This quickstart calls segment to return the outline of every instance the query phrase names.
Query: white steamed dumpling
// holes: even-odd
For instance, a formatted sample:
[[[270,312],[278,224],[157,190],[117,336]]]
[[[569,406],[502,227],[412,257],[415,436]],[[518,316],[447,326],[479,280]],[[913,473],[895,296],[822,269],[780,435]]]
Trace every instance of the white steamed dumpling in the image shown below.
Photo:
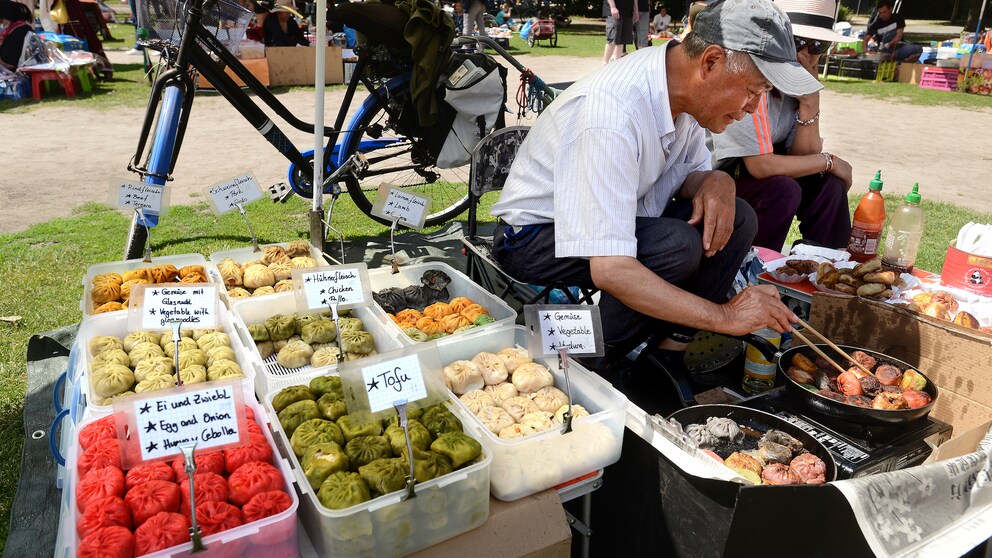
[[[529,397],[523,396],[517,396],[504,401],[501,406],[504,409],[513,417],[515,421],[519,422],[523,416],[529,413],[541,411]]]
[[[518,367],[522,364],[533,362],[526,349],[519,347],[512,347],[501,350],[497,353],[507,370],[509,374],[513,374]]]
[[[468,392],[460,396],[461,402],[466,405],[473,414],[478,415],[482,408],[496,406],[491,395],[480,389],[476,389]]]
[[[530,395],[531,399],[535,402],[541,411],[553,413],[563,405],[567,404],[568,400],[567,396],[564,392],[553,386],[547,386],[538,390]]]
[[[508,370],[500,357],[493,353],[487,352],[480,352],[471,360],[479,369],[486,385],[495,385],[506,381],[509,376]]]
[[[554,382],[554,378],[550,371],[545,367],[537,363],[532,362],[519,365],[513,373],[511,380],[516,388],[519,392],[528,393],[535,392],[547,386],[552,386]]]
[[[476,365],[470,361],[466,360],[461,360],[444,367],[443,372],[447,383],[455,394],[460,396],[470,391],[483,388],[485,384],[480,371]]]
[[[513,384],[509,382],[503,382],[496,385],[488,385],[483,388],[485,392],[490,394],[493,399],[496,406],[501,406],[504,401],[520,394]]]
[[[495,434],[499,434],[502,430],[513,426],[515,422],[512,416],[504,409],[500,407],[489,406],[485,406],[477,413],[477,417],[482,423],[486,427]]]

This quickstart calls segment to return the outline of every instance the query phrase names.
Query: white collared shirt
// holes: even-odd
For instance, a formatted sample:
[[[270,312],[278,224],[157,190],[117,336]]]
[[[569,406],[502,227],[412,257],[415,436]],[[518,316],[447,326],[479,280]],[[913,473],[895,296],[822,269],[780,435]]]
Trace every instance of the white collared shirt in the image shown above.
[[[665,57],[669,43],[662,47],[643,49],[606,66],[572,85],[538,118],[516,156],[499,201],[492,207],[492,214],[515,226],[555,222],[556,257],[636,256],[635,217],[659,217],[691,172],[711,170],[711,160],[703,130],[693,118],[684,112],[673,122],[668,94]]]

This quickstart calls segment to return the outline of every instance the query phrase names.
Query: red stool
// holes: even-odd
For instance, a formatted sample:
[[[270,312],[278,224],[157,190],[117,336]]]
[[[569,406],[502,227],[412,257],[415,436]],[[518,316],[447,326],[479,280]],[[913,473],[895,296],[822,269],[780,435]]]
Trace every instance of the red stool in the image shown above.
[[[32,95],[35,100],[41,100],[43,84],[48,81],[57,81],[64,88],[67,97],[74,97],[77,91],[74,79],[71,74],[58,72],[50,69],[36,70],[28,68],[22,68],[21,71],[30,75],[32,84]]]

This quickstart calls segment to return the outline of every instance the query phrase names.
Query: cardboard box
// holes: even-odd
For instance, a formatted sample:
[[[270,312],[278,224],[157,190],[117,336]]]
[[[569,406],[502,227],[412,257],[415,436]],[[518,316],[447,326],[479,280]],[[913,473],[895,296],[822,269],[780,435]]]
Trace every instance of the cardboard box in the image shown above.
[[[958,288],[984,296],[992,296],[992,258],[975,255],[956,249],[956,240],[949,243],[940,277],[940,284],[948,286]]]
[[[267,47],[265,52],[268,63],[270,81],[272,86],[295,85],[315,85],[314,77],[316,68],[315,57],[316,52],[314,47]],[[339,84],[344,82],[344,72],[342,60],[342,48],[337,46],[330,46],[326,48],[325,69],[325,84]]]
[[[918,85],[922,76],[923,69],[927,66],[924,64],[915,64],[903,63],[899,65],[898,76],[898,81],[901,83],[906,83],[914,85]]]
[[[454,556],[470,556],[474,558],[500,558],[509,557],[532,558],[569,558],[571,549],[571,531],[566,520],[558,493],[552,489],[512,502],[504,502],[491,497],[489,519],[480,527],[427,549],[411,554],[408,558],[444,558]]]
[[[980,69],[985,61],[992,61],[992,54],[986,53],[976,53],[972,56],[970,53],[966,53],[961,56],[959,63],[959,67],[963,69],[968,67],[969,59],[972,61],[970,67],[973,69]]]
[[[255,59],[253,60],[241,60],[241,63],[250,71],[253,76],[266,86],[270,85],[269,68],[266,59]],[[230,67],[225,67],[225,73],[231,77],[241,88],[245,85],[243,81],[233,73]],[[198,85],[199,88],[213,89],[213,87],[207,79],[200,75]]]

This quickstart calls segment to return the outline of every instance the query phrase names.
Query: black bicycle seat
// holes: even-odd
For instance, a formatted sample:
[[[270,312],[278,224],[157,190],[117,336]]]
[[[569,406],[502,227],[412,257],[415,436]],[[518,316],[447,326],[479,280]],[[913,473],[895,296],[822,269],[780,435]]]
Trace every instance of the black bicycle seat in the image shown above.
[[[400,9],[391,4],[371,3],[357,3],[349,2],[336,5],[336,11],[341,22],[364,35],[369,41],[394,48],[409,48],[409,44],[404,39],[403,31],[409,19],[408,15]]]

